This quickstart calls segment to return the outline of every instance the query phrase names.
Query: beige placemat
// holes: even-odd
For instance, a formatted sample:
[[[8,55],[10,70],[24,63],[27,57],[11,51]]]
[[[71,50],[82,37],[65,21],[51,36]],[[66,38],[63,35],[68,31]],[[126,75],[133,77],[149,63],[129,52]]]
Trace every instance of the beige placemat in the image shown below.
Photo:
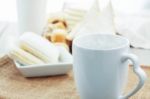
[[[78,98],[78,94],[77,96],[76,92],[72,75],[70,73],[67,75],[51,77],[37,78],[24,78],[15,67],[14,63],[7,57],[4,57],[4,58],[0,60],[0,99],[76,99]]]
[[[79,99],[79,97],[76,91],[76,90],[73,78],[72,72],[68,73],[68,75],[58,76],[53,77],[35,78],[24,78],[15,67],[14,63],[7,57],[3,57],[3,59],[0,59],[0,99]],[[148,76],[147,82],[146,83],[144,87],[135,95],[130,99],[150,99],[150,68],[144,68]],[[136,83],[137,78],[135,77],[130,68],[129,82],[126,91],[130,90]]]

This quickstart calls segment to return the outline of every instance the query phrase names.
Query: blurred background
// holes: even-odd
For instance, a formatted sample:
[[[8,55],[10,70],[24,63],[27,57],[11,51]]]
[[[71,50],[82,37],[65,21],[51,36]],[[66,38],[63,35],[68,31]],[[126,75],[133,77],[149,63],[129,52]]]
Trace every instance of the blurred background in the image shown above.
[[[114,17],[113,17],[115,24],[117,34],[118,33],[123,36],[127,37],[130,41],[133,46],[132,51],[139,56],[142,65],[150,65],[150,60],[149,62],[150,56],[150,43],[149,45],[150,39],[150,27],[149,29],[150,23],[150,0],[111,0]],[[12,34],[16,32],[16,26],[18,25],[13,25],[16,24],[18,19],[17,16],[17,8],[16,1],[18,0],[0,0],[0,26],[1,30],[0,37],[0,45],[4,47],[3,49],[0,49],[0,54],[6,52],[7,47],[4,46],[8,45],[9,43],[10,45],[11,39],[15,39],[12,37],[17,35]],[[48,16],[50,13],[61,11],[63,10],[63,7],[65,7],[77,4],[77,7],[88,11],[91,7],[94,1],[95,0],[47,0],[47,12]],[[100,2],[100,7],[102,7],[106,5],[106,2],[109,0],[99,0]],[[64,5],[65,2],[72,4],[70,5]],[[13,23],[13,24],[9,24],[9,23]],[[6,30],[5,28],[6,26],[7,28]],[[7,25],[6,23],[7,21]]]
[[[148,0],[112,0],[113,6],[114,10],[115,8],[115,13],[122,14],[129,13],[127,14],[138,15],[140,14],[145,15],[150,15],[150,1]],[[9,21],[13,22],[17,20],[16,2],[16,1],[17,0],[0,0],[0,21]],[[47,13],[49,12],[53,12],[60,11],[63,5],[63,3],[67,1],[67,0],[48,0]],[[82,3],[83,2],[85,6],[90,6],[92,1],[94,0],[68,0],[68,1],[72,2],[76,1],[74,2],[82,2],[80,3],[78,3],[82,5]],[[100,3],[103,5],[106,3]],[[103,0],[104,2],[108,0]]]

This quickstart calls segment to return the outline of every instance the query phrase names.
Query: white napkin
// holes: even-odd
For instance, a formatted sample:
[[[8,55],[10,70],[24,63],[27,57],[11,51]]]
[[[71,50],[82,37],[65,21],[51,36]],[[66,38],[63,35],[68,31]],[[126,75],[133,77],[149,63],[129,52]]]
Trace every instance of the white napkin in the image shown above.
[[[115,22],[116,24],[116,28],[117,32],[123,36],[128,38],[130,42],[133,47],[138,48],[150,49],[150,19],[149,17],[141,16],[123,16],[125,17],[121,16],[123,17],[117,17]]]
[[[113,13],[111,4],[110,0],[109,1],[106,6],[102,9],[100,6],[101,1],[100,3],[99,0],[95,0],[94,4],[93,5],[86,15],[83,21],[77,25],[77,27],[73,29],[71,33],[70,32],[70,37],[73,38],[77,37],[77,36],[85,34],[89,34],[92,33],[92,34],[96,33],[100,33],[103,34],[101,33],[115,34],[114,22],[113,17]]]
[[[123,36],[127,37],[130,41],[131,45],[135,48],[150,49],[150,0],[123,0],[119,2],[118,1],[120,0],[114,0],[117,2],[113,2],[113,3],[115,10],[116,13],[114,14],[116,15],[115,20],[115,24],[117,32]],[[120,6],[117,6],[118,5]]]

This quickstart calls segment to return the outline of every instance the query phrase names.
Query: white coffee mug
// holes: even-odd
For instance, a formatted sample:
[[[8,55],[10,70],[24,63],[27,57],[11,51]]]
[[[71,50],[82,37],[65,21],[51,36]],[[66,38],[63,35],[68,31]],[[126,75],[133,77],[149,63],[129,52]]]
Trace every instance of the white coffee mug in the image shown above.
[[[141,68],[137,57],[129,52],[129,43],[128,39],[125,38],[120,36],[115,35],[103,34],[91,34],[89,35],[85,35],[77,37],[73,42],[73,64],[75,79],[78,91],[80,95],[81,99],[127,99],[136,93],[142,87],[144,83],[146,78],[146,74],[145,73]],[[124,87],[127,82],[128,69],[129,61],[127,60],[131,60],[133,64],[133,70],[138,77],[139,81],[135,88],[130,92],[126,95],[122,95]]]
[[[47,0],[17,0],[18,17],[19,32],[21,33],[28,32],[34,32],[40,34],[42,34],[43,29],[45,24],[46,18],[45,19],[46,11],[46,4]]]

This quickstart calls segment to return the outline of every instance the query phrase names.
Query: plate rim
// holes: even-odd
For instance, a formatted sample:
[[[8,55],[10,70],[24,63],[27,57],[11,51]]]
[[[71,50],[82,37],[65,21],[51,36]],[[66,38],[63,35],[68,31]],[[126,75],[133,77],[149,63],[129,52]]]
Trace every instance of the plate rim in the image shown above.
[[[69,66],[70,64],[71,68],[73,64],[74,63],[70,62],[56,63],[51,64],[49,63],[50,64],[45,64],[35,65],[31,65],[21,66],[20,63],[19,63],[16,61],[14,61],[15,64],[17,68],[22,69],[26,69],[35,68],[39,68],[44,67],[42,68],[47,67],[52,67],[56,66],[54,67],[58,66],[56,67],[61,66]]]

